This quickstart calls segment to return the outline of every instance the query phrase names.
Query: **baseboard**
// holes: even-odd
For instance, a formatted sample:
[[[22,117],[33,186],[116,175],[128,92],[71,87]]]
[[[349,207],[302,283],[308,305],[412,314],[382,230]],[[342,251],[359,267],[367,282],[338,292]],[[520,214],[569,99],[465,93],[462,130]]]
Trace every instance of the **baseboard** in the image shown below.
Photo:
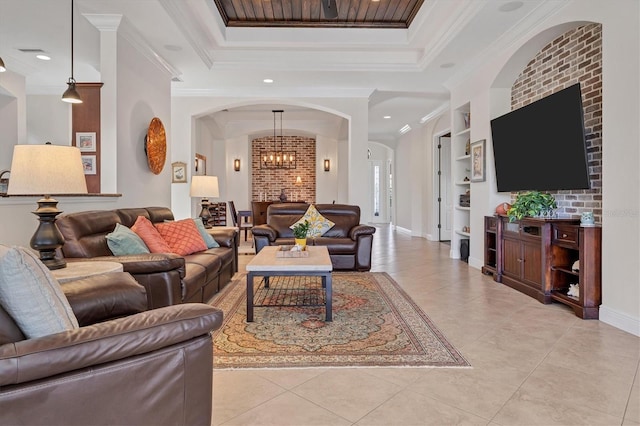
[[[395,229],[399,232],[411,235],[412,233],[412,231],[410,230],[396,225]]]
[[[605,323],[639,337],[640,337],[640,318],[635,318],[628,315],[607,307],[605,305],[601,305],[599,311],[599,320]]]
[[[468,264],[472,267],[479,270],[484,266],[484,264],[483,260],[477,259],[473,257],[470,256],[468,259]]]

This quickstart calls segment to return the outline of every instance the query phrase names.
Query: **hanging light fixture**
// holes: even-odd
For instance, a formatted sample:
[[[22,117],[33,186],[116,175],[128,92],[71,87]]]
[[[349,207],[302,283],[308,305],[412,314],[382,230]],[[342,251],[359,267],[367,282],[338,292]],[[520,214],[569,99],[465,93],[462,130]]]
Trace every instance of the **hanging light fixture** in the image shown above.
[[[67,82],[68,86],[67,90],[63,93],[62,97],[62,101],[70,103],[82,103],[82,99],[76,90],[76,82],[73,76],[74,64],[74,30],[73,7],[73,0],[71,0],[71,76]]]
[[[296,165],[297,153],[294,151],[285,151],[284,149],[282,123],[284,110],[272,110],[274,123],[273,138],[274,147],[272,151],[260,151],[260,164],[262,169],[295,169]],[[280,114],[280,133],[279,138],[276,132],[277,130],[276,122],[277,114]]]

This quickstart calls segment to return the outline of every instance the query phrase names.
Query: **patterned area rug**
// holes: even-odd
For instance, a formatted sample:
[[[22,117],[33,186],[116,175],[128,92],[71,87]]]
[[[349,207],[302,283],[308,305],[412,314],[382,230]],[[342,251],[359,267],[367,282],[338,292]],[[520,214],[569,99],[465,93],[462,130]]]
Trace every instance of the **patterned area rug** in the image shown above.
[[[376,367],[469,367],[468,361],[451,345],[428,317],[386,273],[333,273],[333,322],[325,322],[325,307],[254,307],[254,322],[246,323],[246,281],[245,276],[228,286],[211,303],[224,311],[225,319],[221,328],[214,333],[214,369],[257,368],[352,367],[357,366]],[[280,300],[297,295],[283,295],[287,291],[280,291],[277,295],[266,296]],[[319,288],[309,290],[312,299],[322,292]],[[256,290],[256,298],[261,294],[261,284]],[[278,289],[278,284],[272,282],[270,289]],[[307,286],[311,278],[305,278]]]

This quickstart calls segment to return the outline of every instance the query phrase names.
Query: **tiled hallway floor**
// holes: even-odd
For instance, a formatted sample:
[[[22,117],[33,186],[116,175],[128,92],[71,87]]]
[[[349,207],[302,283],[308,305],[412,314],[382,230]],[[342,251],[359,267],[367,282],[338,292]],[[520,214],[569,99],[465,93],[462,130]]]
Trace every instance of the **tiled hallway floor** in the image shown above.
[[[281,369],[222,371],[214,373],[213,425],[436,425],[459,424],[499,425],[576,425],[591,424],[614,425],[640,425],[640,338],[593,320],[580,320],[567,308],[560,304],[546,305],[498,283],[462,262],[448,258],[450,246],[395,232],[383,225],[374,236],[373,271],[386,271],[403,287],[471,364],[471,369],[354,368],[350,369]],[[240,255],[240,271],[252,256]]]

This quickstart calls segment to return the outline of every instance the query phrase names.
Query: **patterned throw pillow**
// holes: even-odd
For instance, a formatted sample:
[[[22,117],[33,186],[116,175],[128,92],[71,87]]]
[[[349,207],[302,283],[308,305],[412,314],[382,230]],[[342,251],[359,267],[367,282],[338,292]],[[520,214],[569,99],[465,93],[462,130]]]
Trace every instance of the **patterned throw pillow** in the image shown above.
[[[208,248],[213,248],[220,247],[219,243],[213,238],[213,236],[208,233],[201,219],[199,218],[195,218],[194,221],[199,232]]]
[[[309,207],[303,216],[289,228],[293,229],[298,223],[304,223],[305,220],[308,220],[311,226],[307,233],[307,237],[319,237],[323,235],[336,224],[327,219],[320,214],[313,204],[309,206]]]
[[[194,223],[193,219],[185,219],[172,222],[156,223],[156,227],[163,238],[170,247],[172,252],[184,256],[197,252],[206,250],[207,246]]]
[[[136,254],[151,253],[142,239],[137,234],[127,227],[118,223],[117,223],[113,232],[106,235],[106,237],[108,246],[112,253],[116,256]]]
[[[172,253],[171,247],[170,247],[163,238],[150,220],[143,216],[138,216],[135,223],[131,228],[144,242],[148,248],[152,253]]]
[[[27,249],[19,247],[9,247],[0,245],[0,303],[6,312],[10,314],[25,336],[30,339],[79,328],[77,320],[58,282],[48,269],[38,258],[34,253]]]

